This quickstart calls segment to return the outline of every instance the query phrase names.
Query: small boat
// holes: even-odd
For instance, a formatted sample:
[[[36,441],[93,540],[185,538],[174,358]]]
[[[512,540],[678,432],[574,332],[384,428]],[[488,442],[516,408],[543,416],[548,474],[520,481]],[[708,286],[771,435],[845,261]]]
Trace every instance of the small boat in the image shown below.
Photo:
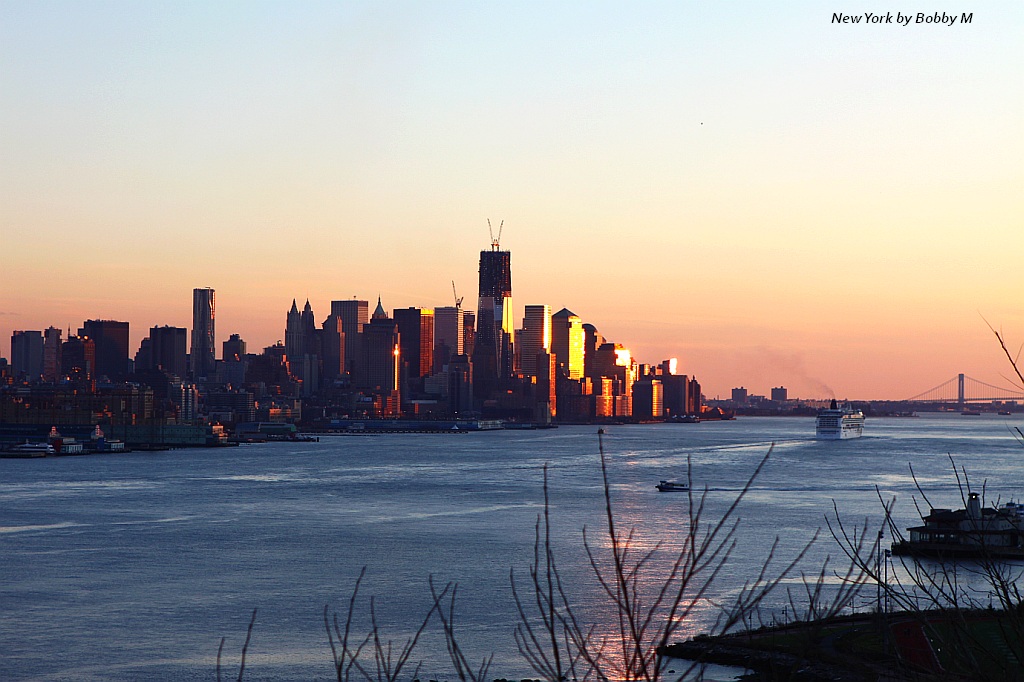
[[[661,492],[685,492],[689,491],[689,486],[685,484],[672,481],[662,480],[655,487]]]

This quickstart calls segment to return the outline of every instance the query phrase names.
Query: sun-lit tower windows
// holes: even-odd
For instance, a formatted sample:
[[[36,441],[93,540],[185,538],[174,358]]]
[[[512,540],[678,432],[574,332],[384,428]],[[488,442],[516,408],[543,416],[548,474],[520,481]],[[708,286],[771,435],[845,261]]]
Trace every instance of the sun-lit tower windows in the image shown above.
[[[569,379],[578,380],[584,376],[585,350],[585,333],[581,319],[570,310],[564,308],[552,316],[552,351],[556,357],[556,361],[558,365]]]
[[[548,353],[551,348],[551,333],[552,319],[549,305],[542,305],[527,305],[525,309],[522,332],[520,336],[522,343],[520,350],[520,359],[522,372],[525,376],[538,377],[537,356],[540,352]]]

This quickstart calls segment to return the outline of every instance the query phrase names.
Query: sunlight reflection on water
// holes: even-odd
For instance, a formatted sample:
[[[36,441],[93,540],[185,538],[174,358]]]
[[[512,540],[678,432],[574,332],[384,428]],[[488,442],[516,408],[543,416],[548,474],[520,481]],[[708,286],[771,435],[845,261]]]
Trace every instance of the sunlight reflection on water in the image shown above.
[[[0,552],[5,559],[0,594],[0,640],[5,643],[0,679],[210,679],[218,638],[228,636],[227,652],[236,657],[253,607],[259,609],[251,661],[254,679],[329,679],[330,657],[322,622],[324,603],[344,610],[360,567],[367,566],[363,595],[376,595],[375,610],[394,639],[408,632],[410,615],[429,610],[428,577],[459,582],[459,624],[474,655],[495,651],[494,677],[535,677],[518,656],[511,635],[516,618],[509,591],[509,568],[524,577],[532,560],[535,524],[542,507],[542,466],[548,462],[553,546],[564,583],[582,618],[607,625],[607,603],[594,579],[582,543],[583,529],[602,561],[607,548],[595,427],[565,427],[547,432],[496,432],[442,439],[412,435],[326,439],[315,446],[277,444],[217,450],[0,461]],[[813,419],[742,419],[718,424],[615,426],[605,436],[613,505],[620,534],[635,528],[634,549],[640,554],[661,545],[650,566],[655,577],[686,541],[689,495],[658,493],[653,486],[660,480],[693,478],[696,504],[706,487],[703,518],[712,523],[723,514],[773,441],[777,447],[737,513],[736,544],[712,586],[679,631],[680,638],[705,631],[721,613],[719,606],[755,576],[777,536],[779,563],[795,555],[836,507],[857,524],[882,520],[877,489],[897,501],[893,516],[899,528],[917,522],[910,464],[933,503],[957,507],[960,501],[947,453],[960,451],[974,482],[988,479],[988,497],[1018,497],[1024,485],[1019,446],[994,419],[923,418],[898,420],[868,419],[868,436],[851,442],[827,443],[812,440]],[[433,632],[423,641],[424,673],[450,680],[443,642]],[[799,569],[814,576],[827,556],[839,555],[833,540],[823,534]],[[783,590],[764,602],[765,618],[781,618],[789,598]],[[655,589],[657,578],[644,577],[643,589]],[[782,587],[802,589],[794,575]]]

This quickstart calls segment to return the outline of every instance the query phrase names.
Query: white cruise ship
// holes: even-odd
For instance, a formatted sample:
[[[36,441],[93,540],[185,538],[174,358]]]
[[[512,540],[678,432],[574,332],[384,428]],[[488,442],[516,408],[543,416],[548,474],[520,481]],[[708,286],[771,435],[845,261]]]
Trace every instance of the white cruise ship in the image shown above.
[[[865,419],[863,412],[851,408],[847,406],[839,407],[835,399],[831,400],[830,408],[819,410],[816,420],[816,435],[818,439],[834,440],[856,438],[862,436]]]

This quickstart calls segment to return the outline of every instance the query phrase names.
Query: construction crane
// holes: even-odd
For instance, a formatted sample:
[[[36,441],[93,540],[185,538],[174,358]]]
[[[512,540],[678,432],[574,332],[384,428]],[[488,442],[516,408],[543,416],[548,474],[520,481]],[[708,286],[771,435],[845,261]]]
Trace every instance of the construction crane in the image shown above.
[[[456,282],[452,281],[453,294],[455,302],[455,306],[457,309],[461,307],[464,297],[458,297],[457,294],[455,283]]]
[[[496,238],[495,236],[492,227],[490,219],[488,217],[487,221],[491,240],[492,251],[500,251],[500,239],[504,221],[502,220],[499,226],[499,230]]]

